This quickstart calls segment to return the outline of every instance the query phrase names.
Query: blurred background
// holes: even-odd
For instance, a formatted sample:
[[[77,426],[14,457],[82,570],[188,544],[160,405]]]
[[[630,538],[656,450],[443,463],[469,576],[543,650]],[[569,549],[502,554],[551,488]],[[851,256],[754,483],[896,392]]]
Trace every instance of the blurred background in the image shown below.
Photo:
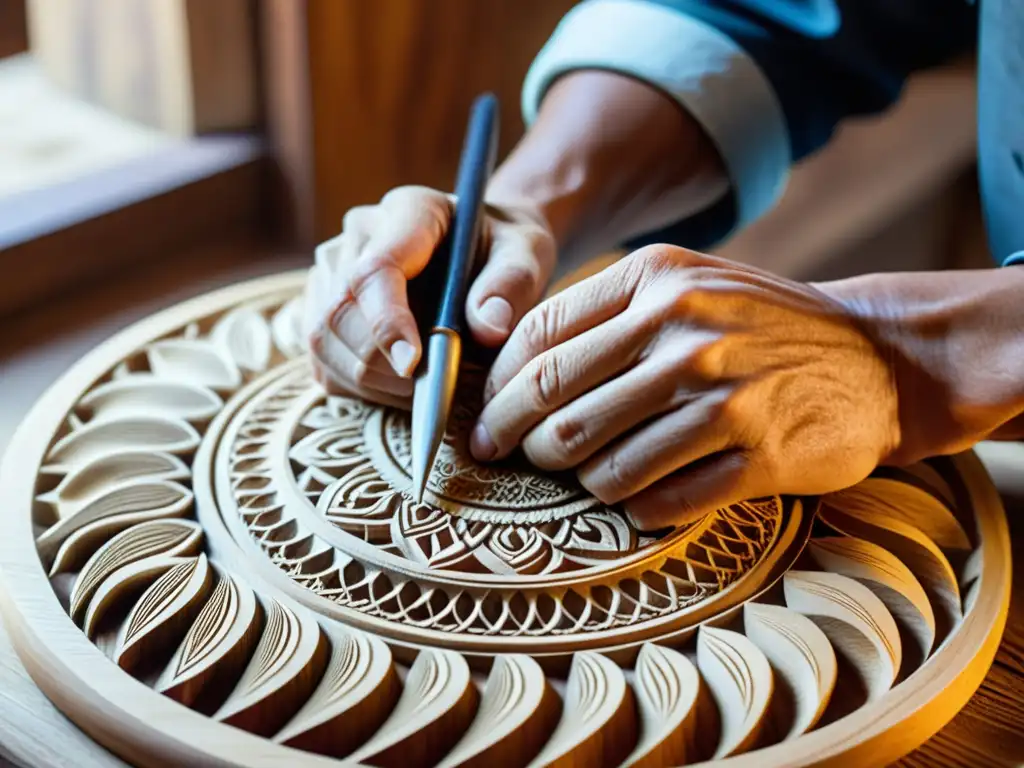
[[[374,202],[392,186],[411,183],[451,188],[471,99],[485,88],[497,91],[502,103],[502,154],[509,150],[523,132],[518,103],[522,79],[534,56],[574,0],[20,0],[0,0],[0,379],[0,446],[37,393],[89,347],[138,316],[226,281],[310,263],[312,245],[335,234],[348,207]],[[987,266],[973,181],[975,111],[973,64],[967,60],[916,77],[895,109],[883,116],[844,124],[833,144],[797,167],[784,199],[774,212],[717,250],[726,257],[758,260],[788,277],[820,278],[873,270]]]
[[[0,0],[0,451],[39,394],[97,343],[146,314],[230,281],[311,264],[313,245],[335,234],[348,207],[374,202],[392,186],[413,183],[448,189],[453,183],[470,102],[483,89],[496,91],[502,102],[502,153],[507,152],[523,132],[518,103],[522,79],[534,55],[575,0]],[[897,106],[881,117],[844,124],[831,145],[798,166],[778,209],[718,249],[720,255],[757,262],[792,278],[819,279],[866,271],[988,267],[974,181],[975,99],[973,63],[965,60],[915,77]],[[0,688],[14,704],[0,709],[0,764],[22,764],[49,739],[30,712],[48,705],[14,659],[6,635],[0,630]],[[973,732],[991,753],[1020,722],[1011,712],[998,730],[984,695],[980,708],[963,712],[936,742]],[[82,747],[68,765],[85,766],[94,745],[67,725]],[[1001,482],[1021,477],[1019,452]],[[928,754],[906,765],[939,765]],[[999,692],[999,702],[1021,699]]]

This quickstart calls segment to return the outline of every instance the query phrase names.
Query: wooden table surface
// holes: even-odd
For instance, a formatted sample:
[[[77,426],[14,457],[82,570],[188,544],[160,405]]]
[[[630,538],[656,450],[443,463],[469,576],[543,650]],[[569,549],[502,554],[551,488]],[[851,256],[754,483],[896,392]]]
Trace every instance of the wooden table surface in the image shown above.
[[[0,449],[5,448],[15,427],[41,392],[89,349],[133,321],[169,305],[230,282],[305,265],[309,257],[273,257],[263,248],[244,241],[201,248],[175,259],[138,268],[64,298],[44,308],[3,320],[0,338]],[[1014,572],[1012,599],[1005,635],[994,663],[981,688],[953,721],[922,747],[901,760],[897,765],[918,768],[946,766],[1024,766],[1024,566]],[[55,709],[31,681],[14,652],[6,633],[0,628],[0,763],[35,768],[111,768],[125,764],[91,741]],[[1024,563],[1024,445],[981,445],[978,450],[1004,495],[1014,539],[1014,562]]]

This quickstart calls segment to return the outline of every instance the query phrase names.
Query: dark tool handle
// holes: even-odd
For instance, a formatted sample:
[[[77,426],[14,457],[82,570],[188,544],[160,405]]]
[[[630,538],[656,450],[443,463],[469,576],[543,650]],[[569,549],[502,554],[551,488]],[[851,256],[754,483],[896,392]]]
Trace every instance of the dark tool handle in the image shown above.
[[[472,109],[460,163],[455,191],[456,201],[448,265],[442,297],[435,327],[448,329],[461,334],[464,315],[464,304],[479,242],[483,211],[483,199],[486,185],[495,165],[498,140],[498,101],[493,94],[488,93],[477,98]]]

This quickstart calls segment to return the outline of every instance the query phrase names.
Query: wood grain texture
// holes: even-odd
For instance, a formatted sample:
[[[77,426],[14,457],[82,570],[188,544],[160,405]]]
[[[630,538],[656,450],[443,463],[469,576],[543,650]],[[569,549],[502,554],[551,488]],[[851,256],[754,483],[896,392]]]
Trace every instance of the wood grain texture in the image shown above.
[[[1012,678],[1016,681],[1017,689],[1000,670],[1000,664],[997,660],[986,683],[975,698],[947,728],[937,736],[933,744],[938,743],[949,733],[954,733],[955,740],[952,745],[939,752],[941,762],[913,762],[921,754],[925,754],[924,760],[933,759],[928,754],[919,752],[908,757],[908,765],[922,765],[992,764],[982,759],[971,761],[963,756],[992,756],[1004,759],[1003,764],[1012,764],[1014,742],[1009,737],[1014,735],[1012,730],[1015,717],[1019,717],[1019,706],[1013,699],[1015,690],[1019,690],[1021,677],[1019,671]],[[74,737],[69,735],[68,751],[76,756],[73,765],[120,765],[116,760],[108,760],[106,753],[87,742],[43,700],[43,706],[29,711],[23,711],[20,707],[0,708],[0,734],[0,744],[14,743],[24,747],[26,743],[35,741],[27,750],[17,755],[17,765],[63,765],[58,761],[49,759],[54,750],[51,742],[55,737],[47,730],[41,730],[39,726],[24,728],[8,741],[7,727],[22,727],[17,718],[45,718],[44,722],[63,722],[65,728],[76,735],[81,743],[80,750],[76,750]],[[63,312],[66,316],[67,329],[85,330],[88,336],[88,324],[82,318],[103,316],[104,292],[108,302],[107,306],[116,305],[126,297],[136,293],[135,301],[140,297],[139,290],[148,291],[150,302],[163,291],[183,288],[183,276],[164,275],[169,284],[159,285],[159,277],[152,273],[144,283],[150,285],[148,289],[142,288],[143,282],[136,283],[135,291],[128,289],[122,280],[119,288],[111,291],[108,285],[86,301],[69,301],[50,322],[51,329],[57,329],[56,337],[59,342],[61,324],[59,317]],[[984,705],[986,713],[981,720],[968,721],[967,726],[958,726],[958,733],[954,727],[972,708],[980,697],[984,697],[994,674],[1003,688],[996,688],[996,695],[988,697]],[[217,265],[213,264],[213,260],[208,253],[205,260],[212,262],[204,273],[201,259],[193,261],[199,268],[193,270],[190,277],[204,281],[219,272],[222,279],[225,275],[223,268],[231,263],[231,258],[225,258]],[[48,336],[38,327],[26,327],[26,333],[19,344],[12,344],[7,348],[13,351],[33,338],[35,351],[46,348],[49,339],[53,339],[53,335]],[[4,663],[0,668],[2,690],[20,692],[15,675],[9,673],[11,656],[0,656]],[[1004,650],[1014,631],[1014,613],[1020,616],[1019,589],[1003,645]],[[93,346],[91,342],[86,338],[80,341],[78,352],[70,353],[58,343],[56,348],[63,349],[69,360],[77,358],[85,348]],[[243,264],[251,258],[244,251],[235,257],[239,269],[260,269],[258,264]],[[1021,645],[1018,641],[1016,649],[1008,658],[1015,659],[1019,670],[1021,657]],[[110,315],[106,315],[108,326],[100,335],[105,336],[109,333],[110,318],[122,317],[119,322],[123,322],[123,315]],[[27,690],[34,690],[34,685],[24,678],[21,685]],[[19,702],[33,702],[33,697],[17,695]],[[991,740],[997,738],[1002,739],[997,748],[993,751]],[[31,355],[30,347],[23,347],[23,356]],[[1022,637],[1018,620],[1016,637]],[[978,736],[978,741],[972,744],[967,740]],[[7,724],[12,717],[16,720],[12,725]],[[117,311],[123,313],[126,309],[122,306]],[[978,725],[979,721],[985,725],[984,730]],[[42,698],[36,690],[36,700]],[[1018,575],[1016,583],[1022,582]],[[4,385],[15,383],[5,381]],[[94,762],[88,762],[95,756]],[[922,749],[927,750],[930,744]]]
[[[29,45],[51,78],[70,92],[126,118],[134,119],[182,138],[217,131],[253,129],[258,121],[256,62],[255,11],[253,0],[220,0],[216,3],[188,0],[28,0]]]
[[[452,188],[470,105],[479,92],[491,90],[501,99],[501,156],[507,153],[523,132],[519,92],[529,64],[574,0],[439,0],[427,3],[416,0],[376,0],[372,3],[328,0],[270,0],[264,13],[265,48],[274,63],[268,83],[268,116],[283,174],[302,200],[314,200],[312,228],[305,218],[296,232],[309,245],[336,232],[344,213],[354,205],[376,202],[390,188],[404,184],[424,184],[444,189]],[[307,93],[310,119],[302,112]],[[309,212],[294,209],[301,219]]]

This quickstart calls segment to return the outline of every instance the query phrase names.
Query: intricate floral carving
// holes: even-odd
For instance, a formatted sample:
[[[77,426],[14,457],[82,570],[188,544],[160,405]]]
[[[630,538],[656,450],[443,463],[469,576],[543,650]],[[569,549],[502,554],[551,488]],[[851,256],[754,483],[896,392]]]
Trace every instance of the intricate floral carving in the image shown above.
[[[806,764],[822,756],[801,746],[814,728],[839,734],[817,743],[854,743],[842,715],[862,705],[889,712],[889,691],[963,662],[950,646],[970,621],[989,628],[999,617],[979,613],[979,590],[997,590],[984,566],[994,544],[973,527],[979,516],[934,466],[906,471],[907,483],[890,475],[828,498],[799,572],[790,570],[811,528],[800,504],[773,498],[741,503],[660,538],[646,537],[567,478],[543,476],[520,466],[482,468],[468,461],[464,443],[473,408],[464,400],[422,506],[408,499],[408,422],[403,414],[349,398],[323,397],[299,359],[301,306],[293,291],[263,290],[151,332],[141,347],[126,348],[84,392],[75,384],[24,495],[13,494],[10,509],[34,522],[17,554],[40,561],[7,572],[48,574],[48,602],[35,593],[23,603],[52,604],[45,623],[76,656],[70,667],[29,627],[15,636],[48,665],[36,678],[51,689],[106,664],[111,676],[132,674],[152,691],[142,698],[161,737],[123,747],[132,757],[169,743],[177,762],[266,766],[298,763],[392,765],[663,765],[736,755],[765,747],[763,765]],[[111,695],[104,712],[135,708],[92,677],[85,688]],[[116,722],[102,732],[116,751]],[[22,605],[17,582],[6,585]]]

